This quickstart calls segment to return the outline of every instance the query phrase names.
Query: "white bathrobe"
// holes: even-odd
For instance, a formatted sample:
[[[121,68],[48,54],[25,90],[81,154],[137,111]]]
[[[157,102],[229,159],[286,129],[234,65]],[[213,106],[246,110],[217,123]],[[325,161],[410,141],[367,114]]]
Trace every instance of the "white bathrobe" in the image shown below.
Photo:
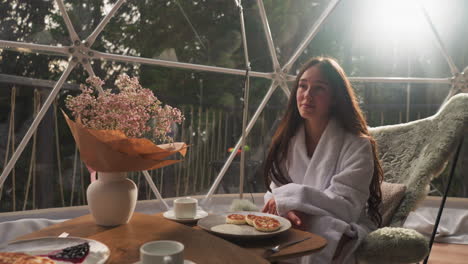
[[[336,120],[331,119],[320,139],[312,157],[308,157],[305,141],[305,130],[303,124],[291,140],[288,155],[288,159],[283,166],[283,175],[290,178],[292,183],[287,184],[279,187],[272,181],[272,193],[267,192],[265,196],[265,203],[271,198],[275,198],[278,214],[284,216],[289,210],[297,210],[307,214],[306,224],[311,232],[325,237],[329,243],[321,251],[300,259],[299,263],[327,264],[332,263],[355,263],[354,252],[366,234],[375,229],[375,225],[369,219],[366,212],[366,205],[370,194],[369,187],[373,174],[373,158],[370,140],[354,135],[345,131]],[[338,258],[332,261],[337,245],[343,234],[353,239],[345,245]]]

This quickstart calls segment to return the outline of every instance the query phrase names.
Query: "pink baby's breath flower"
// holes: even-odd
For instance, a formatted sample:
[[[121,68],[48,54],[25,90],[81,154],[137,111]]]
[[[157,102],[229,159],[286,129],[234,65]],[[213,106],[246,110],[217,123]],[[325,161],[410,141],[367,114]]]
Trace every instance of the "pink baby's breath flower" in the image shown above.
[[[120,92],[115,94],[109,89],[104,89],[104,92],[97,94],[93,88],[101,87],[105,84],[99,77],[89,77],[86,82],[91,86],[80,85],[81,94],[75,97],[71,96],[67,96],[65,103],[67,108],[72,111],[73,118],[80,118],[82,123],[87,127],[93,129],[101,129],[119,130],[125,133],[129,137],[142,137],[149,134],[153,137],[152,140],[162,142],[172,141],[171,137],[167,135],[171,130],[171,123],[181,124],[184,118],[180,110],[167,105],[163,106],[151,90],[142,88],[137,77],[130,78],[127,74],[123,74],[117,77],[115,84]]]

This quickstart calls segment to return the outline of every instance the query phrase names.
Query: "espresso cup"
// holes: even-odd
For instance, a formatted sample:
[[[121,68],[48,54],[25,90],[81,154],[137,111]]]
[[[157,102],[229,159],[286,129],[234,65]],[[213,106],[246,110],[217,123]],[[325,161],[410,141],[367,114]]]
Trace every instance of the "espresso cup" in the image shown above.
[[[184,249],[184,245],[180,242],[169,240],[160,240],[146,243],[140,247],[140,264],[184,264],[184,255],[183,253]]]
[[[197,209],[197,205],[198,201],[196,199],[189,197],[185,197],[183,198],[179,198],[175,200],[174,201],[174,215],[176,218],[185,219],[191,219],[195,218]]]

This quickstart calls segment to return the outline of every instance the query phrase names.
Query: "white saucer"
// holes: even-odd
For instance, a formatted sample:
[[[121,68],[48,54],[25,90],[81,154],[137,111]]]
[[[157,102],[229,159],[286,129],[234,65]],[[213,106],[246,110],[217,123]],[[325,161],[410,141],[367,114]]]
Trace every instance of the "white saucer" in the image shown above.
[[[164,212],[163,215],[166,218],[177,222],[184,223],[189,223],[197,221],[209,215],[208,214],[208,213],[203,210],[199,209],[198,208],[195,217],[196,218],[176,218],[173,210],[171,208],[171,210]]]
[[[184,264],[197,264],[195,262],[185,259],[184,262]],[[141,264],[141,261],[136,261],[138,262],[132,263],[135,264]]]

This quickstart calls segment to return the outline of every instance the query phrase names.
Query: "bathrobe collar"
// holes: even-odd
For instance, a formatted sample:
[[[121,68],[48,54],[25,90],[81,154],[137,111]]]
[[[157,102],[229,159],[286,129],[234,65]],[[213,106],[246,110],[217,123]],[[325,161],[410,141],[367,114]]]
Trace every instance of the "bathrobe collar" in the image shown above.
[[[325,130],[320,138],[312,157],[307,156],[307,151],[305,137],[305,129],[304,124],[301,124],[296,135],[291,140],[289,148],[287,167],[287,174],[292,182],[313,186],[323,190],[328,187],[332,176],[335,174],[343,145],[345,131],[341,126],[333,117],[329,121]]]

